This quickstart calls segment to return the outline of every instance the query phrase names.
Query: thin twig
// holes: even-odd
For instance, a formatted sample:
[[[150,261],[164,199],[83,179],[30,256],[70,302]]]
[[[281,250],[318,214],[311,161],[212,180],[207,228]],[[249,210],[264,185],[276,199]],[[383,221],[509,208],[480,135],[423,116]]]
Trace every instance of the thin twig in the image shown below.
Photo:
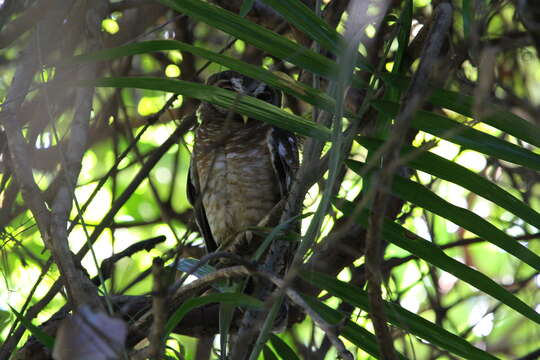
[[[142,250],[150,251],[152,249],[158,244],[166,240],[166,237],[162,235],[152,238],[143,240],[136,243],[130,246],[121,252],[117,253],[106,259],[101,263],[100,269],[104,279],[106,279],[110,277],[113,271],[113,267],[115,263],[124,258],[129,257],[138,252]],[[95,281],[100,279],[92,279]]]
[[[150,347],[150,357],[153,359],[161,359],[165,345],[163,335],[164,337],[165,326],[167,319],[167,309],[166,305],[167,301],[167,282],[166,273],[163,267],[163,260],[160,258],[155,258],[152,265],[153,282],[152,308],[153,320],[149,335]]]
[[[9,46],[14,41],[38,23],[47,13],[49,11],[55,7],[51,5],[51,0],[40,0],[35,2],[23,13],[16,17],[14,20],[7,24],[0,34],[0,49]]]
[[[97,290],[88,277],[76,268],[68,242],[67,222],[74,202],[78,211],[80,210],[77,200],[74,194],[77,181],[82,165],[82,158],[86,150],[88,132],[94,93],[94,87],[76,89],[75,110],[71,124],[68,144],[65,153],[59,146],[63,177],[52,204],[51,217],[51,232],[55,239],[53,245],[57,254],[55,259],[59,267],[63,268],[66,285],[69,289],[76,281],[84,290],[83,294],[87,303],[96,308],[102,307],[102,303],[97,296]],[[91,51],[96,50],[100,47],[100,32],[101,24],[100,20],[104,15],[104,2],[102,1],[87,9],[86,18],[88,30],[87,35],[87,49]],[[81,79],[95,78],[97,74],[97,64],[89,64],[80,68],[77,75]],[[54,119],[50,118],[56,142],[60,143],[59,136],[54,125]],[[83,223],[83,229],[88,240],[88,232]],[[97,260],[93,252],[94,261],[97,266]],[[50,115],[50,104],[47,104]],[[40,63],[44,62],[40,56]],[[35,36],[40,36],[38,31]],[[47,95],[45,89],[45,99]],[[109,311],[113,310],[109,306]]]
[[[41,193],[34,180],[31,166],[29,159],[28,145],[22,134],[21,125],[18,121],[17,114],[24,99],[20,98],[6,106],[2,112],[4,125],[7,135],[11,157],[24,200],[33,214],[35,218],[42,237],[48,248],[52,251],[55,261],[58,265],[71,300],[76,306],[87,302],[93,306],[100,306],[96,294],[92,294],[92,286],[89,280],[81,271],[76,269],[72,256],[66,246],[67,241],[62,232],[66,230],[55,226],[55,222],[51,220],[55,209],[54,204],[52,214],[47,208]],[[40,48],[40,42],[36,34],[27,46],[25,59],[17,69],[7,100],[12,100],[12,96],[19,94],[24,94],[28,91],[38,64],[38,55]],[[42,29],[47,30],[60,26],[64,13],[52,10],[50,17],[43,23]],[[54,33],[43,32],[50,36],[54,36]]]

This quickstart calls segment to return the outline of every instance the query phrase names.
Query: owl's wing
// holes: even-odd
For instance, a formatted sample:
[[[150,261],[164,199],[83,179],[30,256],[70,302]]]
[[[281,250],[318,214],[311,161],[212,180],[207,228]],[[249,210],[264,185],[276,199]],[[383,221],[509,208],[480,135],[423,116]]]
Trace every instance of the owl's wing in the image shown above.
[[[272,162],[273,168],[279,184],[282,199],[286,199],[290,191],[297,171],[299,166],[298,141],[295,135],[277,127],[273,127],[268,133],[267,142]],[[295,241],[290,243],[285,247],[280,247],[279,250],[282,263],[275,268],[278,273],[283,274],[290,265],[295,251],[299,243]],[[291,229],[298,234],[300,233],[300,221],[295,221]]]
[[[204,239],[207,250],[208,253],[216,251],[218,247],[213,237],[202,201],[198,176],[196,168],[192,162],[190,165],[187,181],[187,197],[194,209],[196,222],[199,229]]]
[[[277,127],[272,127],[268,134],[267,142],[272,161],[273,168],[278,181],[282,198],[285,198],[289,192],[296,172],[299,166],[298,143],[295,135]]]

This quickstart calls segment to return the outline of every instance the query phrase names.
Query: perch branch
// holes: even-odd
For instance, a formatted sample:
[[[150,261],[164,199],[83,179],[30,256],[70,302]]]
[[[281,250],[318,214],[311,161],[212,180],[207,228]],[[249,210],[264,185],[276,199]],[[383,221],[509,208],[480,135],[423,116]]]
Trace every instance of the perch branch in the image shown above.
[[[149,335],[150,347],[150,358],[157,359],[161,359],[164,349],[164,339],[163,339],[166,321],[167,321],[167,312],[166,308],[167,298],[167,277],[163,267],[163,260],[159,258],[155,258],[152,265],[153,282],[152,307],[153,320]]]

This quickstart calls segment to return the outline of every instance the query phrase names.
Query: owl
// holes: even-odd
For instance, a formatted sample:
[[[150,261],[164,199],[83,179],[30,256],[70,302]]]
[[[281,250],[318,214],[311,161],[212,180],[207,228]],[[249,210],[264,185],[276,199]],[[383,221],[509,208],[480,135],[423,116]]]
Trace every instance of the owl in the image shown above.
[[[204,239],[208,253],[218,250],[233,253],[247,259],[256,251],[265,236],[253,231],[253,227],[272,227],[278,225],[283,209],[283,204],[287,196],[299,165],[297,139],[294,134],[256,119],[246,117],[229,109],[203,102],[198,109],[199,125],[195,133],[195,141],[192,154],[187,188],[189,201],[193,205],[197,224]],[[261,82],[232,71],[225,71],[213,75],[208,79],[207,84],[235,92],[242,96],[251,96],[279,107],[281,106],[281,92]]]

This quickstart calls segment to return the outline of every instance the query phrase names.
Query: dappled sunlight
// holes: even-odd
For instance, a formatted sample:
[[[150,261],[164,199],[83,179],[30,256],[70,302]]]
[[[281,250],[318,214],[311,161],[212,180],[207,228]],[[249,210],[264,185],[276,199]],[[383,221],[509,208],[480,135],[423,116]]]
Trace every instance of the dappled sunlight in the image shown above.
[[[103,352],[124,357],[216,360],[227,351],[227,358],[258,359],[355,359],[531,358],[540,347],[540,177],[540,62],[538,55],[540,40],[539,6],[533,1],[495,2],[411,0],[351,2],[350,9],[341,1],[241,1],[161,0],[153,2],[105,0],[103,9],[92,2],[72,9],[49,8],[46,1],[0,1],[0,282],[0,358],[14,358],[28,349],[30,335],[36,336],[37,355],[46,354],[47,339],[28,324],[40,326],[54,314],[63,324],[86,305],[106,312],[129,329],[126,344]],[[273,313],[279,321],[265,323]],[[282,294],[287,306],[276,303]]]

